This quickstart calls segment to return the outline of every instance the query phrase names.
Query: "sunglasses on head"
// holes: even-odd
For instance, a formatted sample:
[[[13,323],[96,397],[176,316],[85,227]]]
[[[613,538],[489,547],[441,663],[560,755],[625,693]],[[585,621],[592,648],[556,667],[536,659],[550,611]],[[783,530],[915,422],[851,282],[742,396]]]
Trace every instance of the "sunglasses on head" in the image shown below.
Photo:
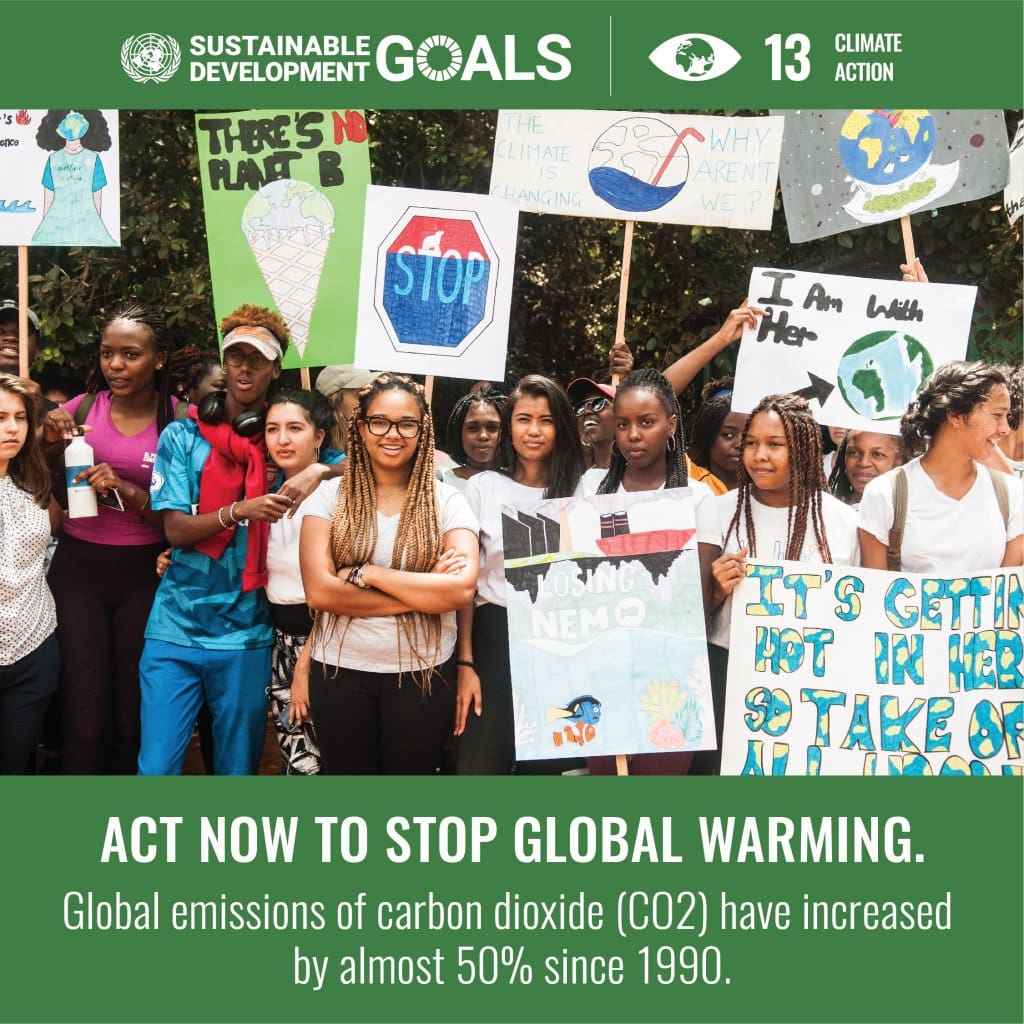
[[[578,417],[584,415],[588,412],[598,413],[611,404],[611,399],[604,397],[597,397],[586,400],[576,407],[575,412]]]

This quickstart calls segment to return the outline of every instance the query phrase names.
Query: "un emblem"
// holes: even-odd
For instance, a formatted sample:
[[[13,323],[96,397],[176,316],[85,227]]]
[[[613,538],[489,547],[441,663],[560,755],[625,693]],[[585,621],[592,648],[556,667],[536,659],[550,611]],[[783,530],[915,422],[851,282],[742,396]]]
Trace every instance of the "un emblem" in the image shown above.
[[[154,82],[165,82],[172,77],[179,67],[181,59],[180,47],[174,38],[157,33],[146,33],[135,36],[131,36],[126,39],[121,50],[121,65],[126,74],[137,83]]]

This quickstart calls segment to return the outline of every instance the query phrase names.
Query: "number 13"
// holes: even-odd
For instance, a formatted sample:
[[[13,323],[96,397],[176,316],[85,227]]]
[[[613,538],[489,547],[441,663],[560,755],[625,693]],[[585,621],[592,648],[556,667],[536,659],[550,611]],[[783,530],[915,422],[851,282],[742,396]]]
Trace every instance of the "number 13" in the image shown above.
[[[810,75],[810,63],[808,57],[810,50],[810,40],[805,34],[796,33],[785,37],[784,49],[793,56],[793,61],[784,67],[786,77],[792,81],[803,81]],[[781,80],[783,71],[782,56],[783,45],[781,34],[777,33],[765,39],[765,45],[770,47],[772,64],[771,77],[773,81]]]

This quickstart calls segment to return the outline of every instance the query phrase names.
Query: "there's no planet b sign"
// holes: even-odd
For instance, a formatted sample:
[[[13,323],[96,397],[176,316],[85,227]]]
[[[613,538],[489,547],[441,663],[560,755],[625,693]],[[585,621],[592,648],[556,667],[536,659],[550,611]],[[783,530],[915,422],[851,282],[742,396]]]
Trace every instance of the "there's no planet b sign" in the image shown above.
[[[362,367],[463,378],[498,380],[504,377],[518,213],[515,203],[479,195],[369,186],[367,195],[355,361]]]

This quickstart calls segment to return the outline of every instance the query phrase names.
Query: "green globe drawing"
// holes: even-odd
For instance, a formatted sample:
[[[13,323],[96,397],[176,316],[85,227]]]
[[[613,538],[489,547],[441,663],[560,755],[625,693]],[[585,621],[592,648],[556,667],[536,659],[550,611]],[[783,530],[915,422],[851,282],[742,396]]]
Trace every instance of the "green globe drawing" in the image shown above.
[[[893,420],[900,418],[934,368],[932,356],[919,340],[902,331],[877,331],[861,337],[848,347],[841,358],[837,373],[839,389],[847,405],[858,415],[873,421]]]

